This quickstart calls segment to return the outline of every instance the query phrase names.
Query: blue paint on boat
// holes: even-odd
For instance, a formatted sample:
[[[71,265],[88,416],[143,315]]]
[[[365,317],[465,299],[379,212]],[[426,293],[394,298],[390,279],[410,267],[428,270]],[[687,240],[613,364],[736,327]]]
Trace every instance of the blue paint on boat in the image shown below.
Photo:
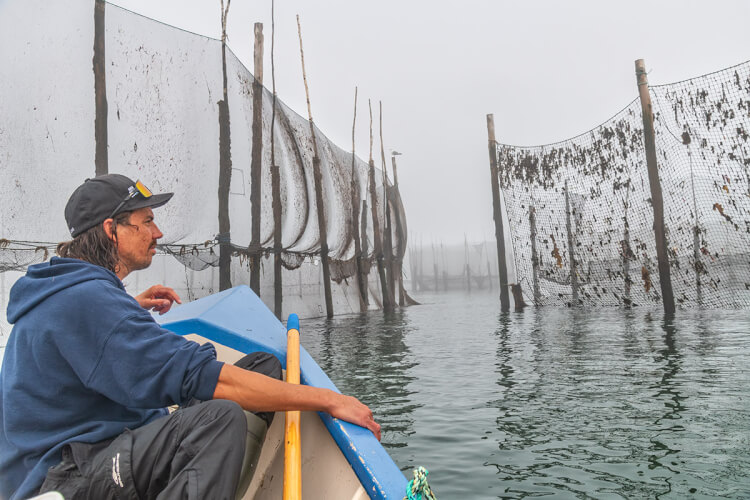
[[[239,286],[234,288],[185,304],[158,318],[163,327],[181,335],[196,334],[244,353],[263,351],[276,355],[285,366],[286,362],[286,328],[248,286]],[[353,469],[364,488],[373,499],[403,499],[408,481],[388,454],[370,431],[359,426],[333,418],[325,413],[319,412],[321,419]],[[300,348],[301,383],[308,385],[325,388],[340,392],[305,349]],[[299,319],[294,326],[299,329]]]

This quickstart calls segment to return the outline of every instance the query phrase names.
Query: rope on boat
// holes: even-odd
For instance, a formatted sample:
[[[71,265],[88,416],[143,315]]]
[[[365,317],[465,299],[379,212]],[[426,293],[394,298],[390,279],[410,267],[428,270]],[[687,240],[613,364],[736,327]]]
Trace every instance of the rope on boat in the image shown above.
[[[427,481],[428,470],[421,466],[413,471],[414,479],[410,480],[407,486],[405,500],[437,500]]]

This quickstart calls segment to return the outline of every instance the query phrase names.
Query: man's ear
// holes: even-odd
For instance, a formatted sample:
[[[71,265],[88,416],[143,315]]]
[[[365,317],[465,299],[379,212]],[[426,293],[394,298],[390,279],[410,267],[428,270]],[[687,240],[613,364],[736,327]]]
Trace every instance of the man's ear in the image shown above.
[[[114,229],[114,220],[111,218],[107,218],[102,224],[103,229],[108,238],[112,241],[116,242],[117,238]]]

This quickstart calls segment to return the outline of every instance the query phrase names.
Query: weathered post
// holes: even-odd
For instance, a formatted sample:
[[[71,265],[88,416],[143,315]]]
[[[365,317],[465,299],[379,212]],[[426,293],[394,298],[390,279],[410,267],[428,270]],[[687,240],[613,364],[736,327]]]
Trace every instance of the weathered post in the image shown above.
[[[671,279],[670,266],[668,256],[668,248],[665,231],[663,208],[663,199],[658,170],[655,142],[654,120],[644,59],[637,59],[635,63],[637,81],[642,110],[642,114],[644,129],[644,140],[651,196],[654,213],[654,225],[655,239],[661,290],[664,310],[669,316],[675,312],[675,307]]]
[[[355,245],[355,250],[356,278],[358,289],[360,309],[361,313],[367,311],[367,291],[363,284],[363,269],[361,243],[359,232],[359,212],[360,198],[358,186],[356,179],[355,133],[357,109],[357,102],[358,90],[355,86],[354,109],[354,113],[352,131],[352,144],[351,187],[352,220],[353,228],[352,233]]]
[[[536,211],[534,205],[529,205],[529,216],[530,230],[532,267],[533,287],[533,298],[535,306],[539,306],[541,301],[541,296],[539,284],[539,260],[536,245],[537,236],[536,221]]]
[[[263,47],[264,41],[262,23],[254,23],[254,78],[252,86],[253,98],[252,144],[251,153],[251,167],[250,171],[251,183],[250,190],[251,212],[251,237],[250,252],[251,256],[250,263],[251,269],[250,286],[256,294],[260,297],[260,261],[262,256],[261,247],[261,211],[262,160],[263,144],[262,138],[263,124]]]
[[[488,142],[490,159],[491,181],[493,200],[493,215],[495,223],[495,231],[497,247],[499,279],[500,285],[500,290],[501,312],[508,312],[510,308],[506,260],[505,253],[504,232],[499,189],[497,156],[494,123],[494,114],[487,114]]]
[[[364,266],[369,251],[367,235],[367,214],[368,208],[366,198],[362,203],[360,226],[361,234],[360,232],[361,248],[361,256],[360,261],[362,265],[361,282],[360,286],[363,291],[363,296],[366,308],[369,308],[369,272],[371,265],[367,265],[367,271],[365,271]]]
[[[437,292],[439,291],[438,265],[438,263],[434,243],[433,241],[432,246],[433,265],[434,283],[434,291]]]
[[[328,254],[329,254],[327,239],[327,226],[325,217],[322,190],[322,177],[314,124],[312,115],[304,62],[304,55],[302,43],[301,27],[299,19],[299,15],[297,15],[298,32],[300,44],[303,78],[305,88],[311,136],[313,147],[313,171],[317,214],[321,251],[320,249],[327,318],[332,318],[334,314],[332,301],[330,271]]]
[[[390,299],[383,260],[382,239],[378,217],[377,204],[377,199],[374,163],[372,152],[373,146],[372,123],[372,112],[370,100],[368,100],[370,112],[370,146],[369,169],[369,188],[371,200],[371,211],[373,226],[374,255],[376,259],[378,272],[380,280],[383,305],[384,311],[391,311],[393,308]]]
[[[383,243],[385,267],[386,271],[389,300],[391,305],[395,307],[395,282],[393,258],[393,246],[392,231],[390,213],[390,200],[388,191],[387,172],[387,164],[385,159],[383,135],[382,101],[379,101],[379,119],[380,141],[382,172],[382,177],[384,208],[383,212],[384,218],[384,230]]]
[[[405,305],[405,292],[403,282],[403,259],[406,247],[405,235],[405,231],[401,223],[401,217],[397,217],[396,230],[396,234],[399,244],[398,251],[396,257],[395,270],[397,275],[399,292],[398,304],[402,307]],[[392,151],[391,155],[394,181],[393,188],[395,198],[400,200],[400,194],[398,184],[397,168],[395,156],[402,154],[396,151]]]
[[[632,281],[630,277],[630,261],[634,256],[632,252],[630,242],[629,223],[628,214],[631,183],[629,181],[626,188],[626,197],[624,205],[624,230],[622,248],[624,283],[624,295],[623,302],[628,309],[632,306],[631,291],[631,285]]]
[[[95,101],[95,176],[108,174],[108,130],[107,125],[108,109],[106,93],[105,38],[105,16],[106,2],[102,0],[95,0],[94,5],[94,48],[93,62]]]
[[[703,269],[701,258],[700,232],[699,215],[695,191],[695,179],[693,170],[692,155],[690,148],[690,137],[687,133],[683,135],[683,142],[687,147],[691,173],[691,186],[693,202],[694,221],[693,234],[693,251],[696,288],[696,301],[698,306],[701,307],[703,302],[702,291],[701,273]]]
[[[465,266],[466,284],[468,292],[471,293],[472,289],[471,277],[470,256],[468,243],[467,238],[465,233],[464,235],[465,245]]]
[[[272,207],[274,224],[273,237],[274,261],[274,311],[278,319],[281,319],[283,295],[282,290],[282,214],[280,184],[280,176],[279,167],[276,163],[275,158],[275,137],[274,130],[275,126],[277,94],[275,84],[275,65],[274,61],[275,33],[274,1],[272,0],[271,5],[272,39],[271,37],[271,62],[272,84],[273,99],[272,104],[272,117],[270,130],[271,154],[272,203]]]
[[[221,291],[231,288],[231,257],[232,251],[230,230],[229,205],[229,196],[232,169],[231,150],[230,120],[228,102],[226,58],[226,26],[230,0],[228,0],[225,9],[223,0],[221,4],[222,14],[222,36],[221,40],[222,58],[222,73],[223,87],[222,100],[218,101],[219,121],[219,160],[218,193],[219,202],[218,213],[219,233],[218,237],[219,247],[219,285]]]
[[[579,304],[577,275],[577,264],[575,256],[575,240],[571,220],[570,198],[569,193],[568,182],[566,179],[564,188],[565,190],[566,224],[568,247],[568,252],[570,264],[569,270],[572,295],[571,304],[572,307],[577,307]]]

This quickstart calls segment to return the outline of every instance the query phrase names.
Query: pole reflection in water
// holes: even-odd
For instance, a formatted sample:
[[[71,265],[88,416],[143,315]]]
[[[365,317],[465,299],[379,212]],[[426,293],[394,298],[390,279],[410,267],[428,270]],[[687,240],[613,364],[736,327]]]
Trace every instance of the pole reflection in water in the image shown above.
[[[667,498],[708,497],[750,498],[750,315],[745,311],[680,311],[673,320],[656,311],[607,309],[578,310],[539,308],[501,314],[496,295],[475,293],[470,296],[449,293],[417,296],[423,304],[388,315],[375,311],[363,315],[306,321],[303,344],[342,391],[351,393],[369,404],[384,427],[384,442],[394,460],[407,473],[420,464],[430,470],[429,482],[439,498],[518,498],[549,495],[554,498]]]

